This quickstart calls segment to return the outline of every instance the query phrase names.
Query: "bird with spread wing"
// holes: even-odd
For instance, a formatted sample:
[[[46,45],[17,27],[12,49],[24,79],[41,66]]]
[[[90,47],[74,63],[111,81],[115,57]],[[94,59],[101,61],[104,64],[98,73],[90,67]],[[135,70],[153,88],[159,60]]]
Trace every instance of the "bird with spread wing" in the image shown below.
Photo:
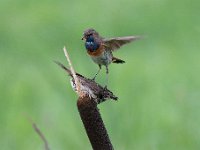
[[[121,59],[117,58],[113,56],[112,52],[118,49],[122,46],[126,44],[141,38],[141,36],[128,36],[122,37],[106,38],[102,38],[99,34],[98,32],[91,28],[88,29],[84,31],[82,40],[86,41],[85,42],[85,47],[89,55],[96,64],[98,64],[99,68],[98,72],[95,75],[93,79],[95,79],[100,71],[103,64],[106,68],[107,80],[108,83],[108,75],[109,71],[108,66],[109,64],[114,63],[121,64],[126,62]],[[106,85],[107,87],[107,82]]]

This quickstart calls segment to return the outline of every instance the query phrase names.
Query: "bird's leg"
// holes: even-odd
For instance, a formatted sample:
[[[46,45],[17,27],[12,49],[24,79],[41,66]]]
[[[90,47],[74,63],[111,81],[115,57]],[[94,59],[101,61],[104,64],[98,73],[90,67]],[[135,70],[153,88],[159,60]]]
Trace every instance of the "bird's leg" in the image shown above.
[[[108,81],[108,74],[109,72],[108,65],[106,65],[106,84],[104,88],[105,89],[107,89]]]
[[[99,73],[101,69],[101,65],[99,63],[99,69],[95,75],[92,79],[93,80],[95,80],[96,77]]]

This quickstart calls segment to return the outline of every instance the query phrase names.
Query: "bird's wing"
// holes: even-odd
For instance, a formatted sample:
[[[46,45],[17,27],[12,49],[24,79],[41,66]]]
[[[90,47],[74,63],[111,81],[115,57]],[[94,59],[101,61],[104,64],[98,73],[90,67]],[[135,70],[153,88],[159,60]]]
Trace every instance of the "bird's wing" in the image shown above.
[[[124,36],[126,37],[121,37],[109,38],[103,39],[104,46],[105,46],[109,49],[113,51],[118,49],[122,46],[135,40],[142,38],[141,36]]]

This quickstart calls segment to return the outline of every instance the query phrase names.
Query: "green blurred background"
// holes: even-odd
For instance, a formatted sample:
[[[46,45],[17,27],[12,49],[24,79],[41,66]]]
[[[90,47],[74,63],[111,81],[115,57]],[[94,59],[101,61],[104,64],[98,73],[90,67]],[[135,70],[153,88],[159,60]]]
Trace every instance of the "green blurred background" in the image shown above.
[[[33,129],[27,118],[34,120],[46,136],[52,150],[71,149],[69,150],[92,149],[85,132],[76,107],[77,95],[73,92],[69,83],[69,77],[52,60],[59,60],[67,65],[62,49],[65,44],[68,49],[76,71],[92,78],[98,68],[87,55],[81,40],[83,30],[90,27],[95,28],[102,36],[107,37],[134,35],[145,35],[146,38],[128,45],[116,52],[115,56],[123,59],[127,62],[122,65],[110,64],[109,87],[119,98],[119,102],[107,101],[99,106],[104,121],[115,149],[120,150],[200,150],[200,49],[200,1],[192,0],[175,1],[171,0],[124,0],[80,1],[70,0],[66,1],[40,0],[0,0],[0,102],[0,150],[43,150],[43,143]],[[101,84],[105,84],[105,67],[97,79]]]

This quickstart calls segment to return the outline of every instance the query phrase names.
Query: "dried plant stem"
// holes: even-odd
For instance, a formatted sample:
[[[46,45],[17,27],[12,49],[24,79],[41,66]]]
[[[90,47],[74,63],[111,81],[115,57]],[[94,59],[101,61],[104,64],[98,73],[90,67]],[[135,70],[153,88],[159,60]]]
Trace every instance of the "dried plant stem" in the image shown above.
[[[87,134],[91,144],[94,150],[113,150],[113,147],[110,140],[105,127],[99,111],[97,107],[97,104],[102,102],[106,100],[106,99],[110,99],[117,100],[117,97],[113,95],[113,93],[107,89],[105,89],[93,80],[87,78],[81,75],[82,74],[75,73],[67,51],[65,47],[63,49],[66,57],[68,61],[70,68],[70,70],[60,63],[56,61],[54,62],[56,63],[66,71],[68,72],[68,73],[73,79],[75,83],[76,89],[79,97],[77,103],[78,110],[80,114],[81,119],[83,123]]]
[[[108,134],[102,119],[99,111],[97,107],[97,103],[94,102],[96,101],[87,96],[83,96],[85,97],[79,97],[78,101],[77,102],[77,106],[83,123],[89,139],[92,146],[93,150],[112,150],[114,149],[109,138]]]
[[[84,94],[81,90],[80,86],[81,88],[81,86],[79,81],[77,77],[73,67],[68,53],[65,46],[64,48],[63,48],[63,49],[65,56],[67,59],[68,63],[70,67],[70,69],[72,73],[72,75],[74,79],[78,94],[78,95],[82,97]]]

